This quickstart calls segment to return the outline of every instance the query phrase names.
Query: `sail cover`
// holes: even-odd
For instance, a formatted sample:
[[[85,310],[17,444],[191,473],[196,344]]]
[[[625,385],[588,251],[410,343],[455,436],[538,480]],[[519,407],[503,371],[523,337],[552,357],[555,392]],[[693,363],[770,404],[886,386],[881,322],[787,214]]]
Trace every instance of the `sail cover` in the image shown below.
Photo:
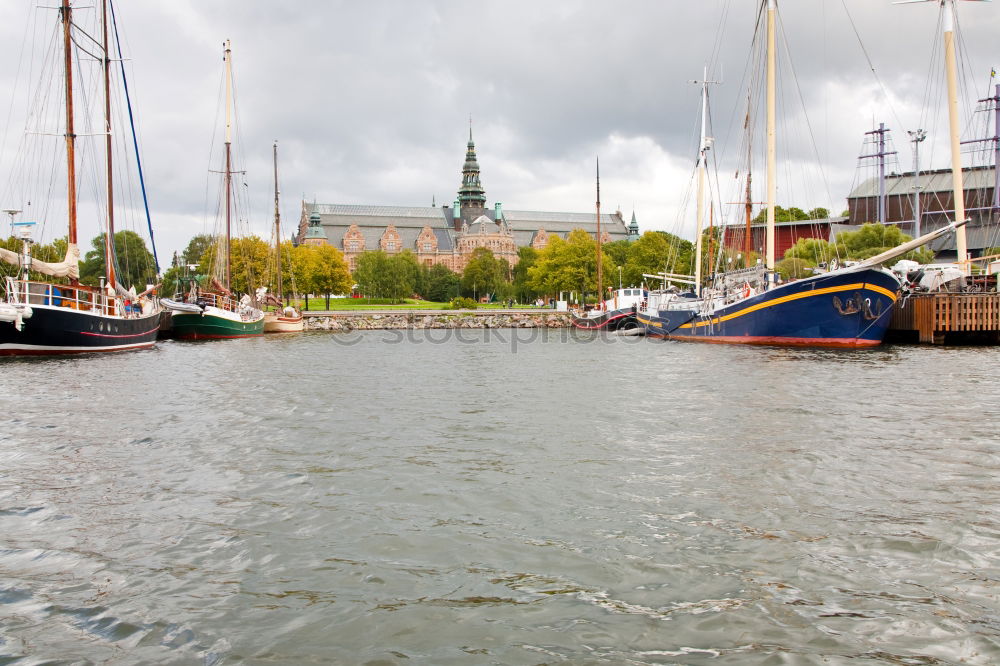
[[[67,277],[75,279],[79,278],[79,265],[80,251],[76,244],[68,244],[66,256],[62,262],[54,263],[47,263],[34,258],[31,259],[31,270],[51,276],[58,277]],[[20,265],[20,254],[0,247],[0,259],[12,265]]]

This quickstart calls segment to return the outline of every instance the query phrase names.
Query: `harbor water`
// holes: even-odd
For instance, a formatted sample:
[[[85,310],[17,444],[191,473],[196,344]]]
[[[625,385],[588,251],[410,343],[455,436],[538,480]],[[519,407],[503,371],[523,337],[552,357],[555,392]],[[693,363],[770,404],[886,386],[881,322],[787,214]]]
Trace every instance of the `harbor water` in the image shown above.
[[[323,333],[200,343],[164,342],[142,353],[0,361],[0,664],[1000,664],[1000,382],[998,349],[887,346],[865,351],[752,348],[657,341],[561,330],[382,331]]]

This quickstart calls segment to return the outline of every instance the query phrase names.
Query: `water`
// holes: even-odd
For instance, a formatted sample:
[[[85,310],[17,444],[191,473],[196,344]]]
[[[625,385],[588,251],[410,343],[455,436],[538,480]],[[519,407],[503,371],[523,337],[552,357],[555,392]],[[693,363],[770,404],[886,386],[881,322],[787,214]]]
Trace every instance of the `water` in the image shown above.
[[[862,352],[729,347],[531,331],[375,332],[200,343],[167,342],[150,351],[95,357],[0,362],[0,664],[273,664],[990,664],[1000,662],[1000,442],[996,433],[1000,351],[993,348],[888,347]]]

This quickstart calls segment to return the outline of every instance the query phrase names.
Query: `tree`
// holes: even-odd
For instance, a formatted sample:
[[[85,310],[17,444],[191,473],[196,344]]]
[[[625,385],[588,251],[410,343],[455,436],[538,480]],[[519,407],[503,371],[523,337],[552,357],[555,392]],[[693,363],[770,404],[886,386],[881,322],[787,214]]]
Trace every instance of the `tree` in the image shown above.
[[[623,283],[630,285],[640,285],[645,281],[644,274],[656,274],[664,271],[681,274],[689,274],[693,273],[692,262],[694,247],[692,243],[681,239],[676,236],[662,232],[647,231],[637,240],[630,244],[626,261],[623,270]]]
[[[781,275],[784,280],[795,280],[807,277],[813,274],[812,269],[816,263],[795,257],[789,257],[775,263],[775,270]]]
[[[800,208],[794,207],[786,209],[780,206],[775,206],[775,222],[778,223],[814,219],[807,213]],[[758,223],[762,223],[766,222],[767,216],[767,209],[763,208],[752,222]],[[818,208],[813,211],[827,210]],[[828,214],[821,217],[828,217]]]
[[[625,239],[602,244],[602,252],[608,256],[613,263],[617,266],[624,266],[627,260],[629,251],[633,243]]]
[[[795,245],[788,249],[784,254],[784,258],[789,259],[794,258],[804,260],[815,266],[821,263],[829,262],[836,257],[836,247],[832,244],[822,239],[812,238],[799,238]]]
[[[507,286],[506,276],[509,265],[505,260],[496,258],[492,251],[487,248],[475,248],[462,274],[461,287],[466,296],[471,295],[477,298],[487,294],[493,297],[500,296]]]
[[[139,291],[143,291],[146,284],[155,284],[157,272],[154,259],[141,236],[132,231],[125,230],[114,233],[114,254],[117,282],[125,288],[134,287]],[[105,232],[91,239],[92,249],[87,252],[80,268],[80,283],[96,287],[105,273]],[[65,257],[60,257],[55,261],[60,261]]]
[[[513,277],[512,290],[514,298],[523,303],[534,300],[540,293],[530,285],[529,269],[536,264],[540,253],[535,248],[528,246],[518,248],[518,254],[519,260],[513,270]]]
[[[329,244],[311,246],[311,251],[308,260],[312,263],[311,270],[311,284],[313,293],[322,293],[326,295],[327,310],[329,307],[329,299],[331,294],[344,294],[349,292],[353,283],[347,263],[339,249]]]
[[[899,245],[912,239],[895,226],[876,223],[866,223],[857,231],[838,233],[835,242],[835,251],[837,256],[854,260],[861,260],[869,258]],[[933,259],[933,252],[925,248],[920,248],[905,254],[902,258],[924,263],[930,263]]]
[[[196,265],[201,263],[203,255],[207,249],[215,244],[216,240],[214,236],[206,234],[201,234],[193,237],[189,242],[181,257],[185,265]]]
[[[404,254],[390,256],[382,251],[367,251],[358,256],[354,279],[359,289],[366,297],[386,298],[399,302],[414,292],[414,271],[412,259]]]
[[[590,234],[580,229],[571,232],[565,241],[557,236],[553,237],[548,246],[541,252],[535,265],[528,269],[529,280],[528,284],[539,293],[554,295],[561,291],[596,292],[596,241]],[[605,284],[611,284],[610,278],[617,270],[607,256],[602,256],[602,270],[607,279]]]
[[[268,286],[268,269],[272,250],[269,243],[257,236],[248,237],[236,238],[231,239],[231,280],[230,289],[236,293],[252,294],[259,286]]]
[[[446,302],[457,296],[460,285],[460,276],[444,265],[439,264],[425,268],[422,280],[424,286],[422,294],[426,300],[438,302]]]

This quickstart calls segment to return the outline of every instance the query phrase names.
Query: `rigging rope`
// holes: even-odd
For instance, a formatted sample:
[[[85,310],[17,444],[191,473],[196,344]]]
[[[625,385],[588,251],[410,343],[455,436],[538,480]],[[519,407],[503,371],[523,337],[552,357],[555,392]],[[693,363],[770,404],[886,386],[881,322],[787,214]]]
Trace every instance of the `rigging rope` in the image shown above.
[[[134,151],[136,156],[140,185],[141,189],[156,271],[159,274],[160,268],[157,254],[143,172],[134,120],[121,48],[120,40],[118,34],[114,2],[109,0],[109,5],[111,9],[112,26],[114,30],[122,76],[124,90],[132,134]]]

